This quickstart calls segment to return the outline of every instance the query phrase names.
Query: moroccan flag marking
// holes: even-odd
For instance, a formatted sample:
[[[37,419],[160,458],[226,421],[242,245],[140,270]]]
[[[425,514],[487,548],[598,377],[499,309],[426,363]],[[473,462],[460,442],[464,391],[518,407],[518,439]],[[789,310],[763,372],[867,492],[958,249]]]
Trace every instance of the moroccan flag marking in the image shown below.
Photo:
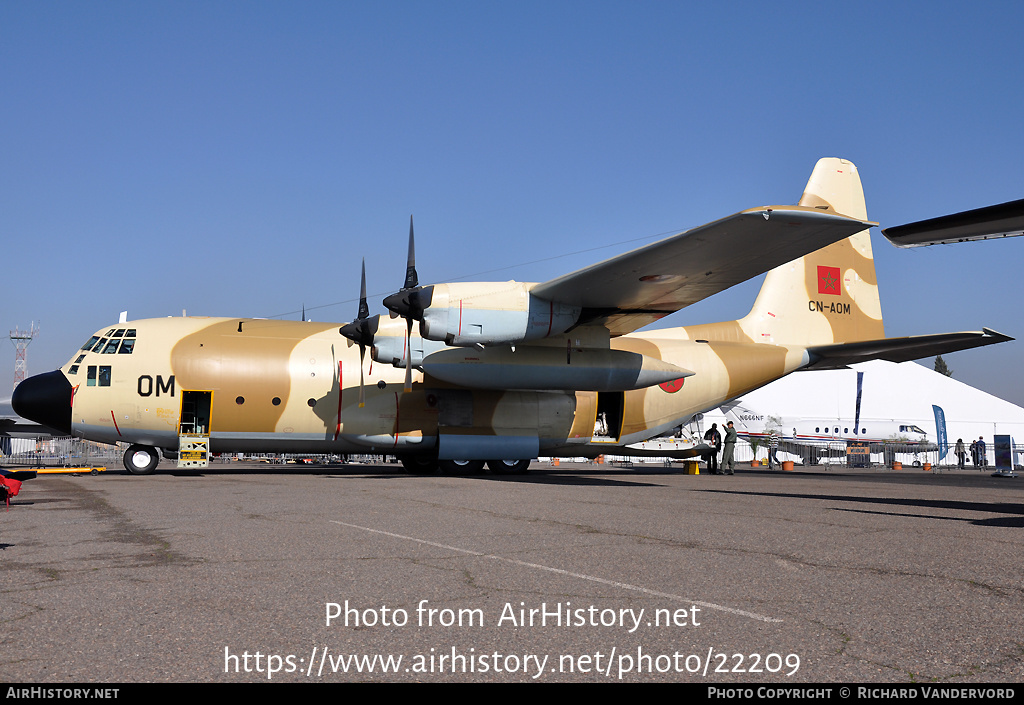
[[[839,267],[817,266],[818,293],[822,294],[841,295],[840,272]]]
[[[666,382],[659,385],[663,390],[669,393],[674,393],[680,390],[683,386],[685,378],[679,378],[677,379]]]

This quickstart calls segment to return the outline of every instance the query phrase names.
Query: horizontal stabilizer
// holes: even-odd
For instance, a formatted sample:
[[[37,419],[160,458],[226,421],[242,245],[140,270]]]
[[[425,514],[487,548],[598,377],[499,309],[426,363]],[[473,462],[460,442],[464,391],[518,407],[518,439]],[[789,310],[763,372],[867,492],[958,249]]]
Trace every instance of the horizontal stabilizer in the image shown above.
[[[1024,199],[883,229],[882,232],[891,243],[903,248],[1017,236],[1024,234]]]
[[[986,328],[980,331],[913,336],[809,347],[808,351],[811,363],[802,369],[811,370],[835,369],[861,362],[878,359],[894,362],[904,362],[1013,340],[1013,338]]]

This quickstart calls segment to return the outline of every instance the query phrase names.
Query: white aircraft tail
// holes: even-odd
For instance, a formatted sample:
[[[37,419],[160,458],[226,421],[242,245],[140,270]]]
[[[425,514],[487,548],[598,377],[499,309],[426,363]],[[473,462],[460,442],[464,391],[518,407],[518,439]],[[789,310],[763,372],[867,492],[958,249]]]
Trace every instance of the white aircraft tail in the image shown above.
[[[774,269],[768,273],[750,313],[738,322],[741,329],[755,342],[783,344],[822,345],[884,338],[883,321],[871,246],[869,229]],[[862,186],[856,166],[851,162],[837,158],[823,158],[817,162],[798,205],[825,210],[865,220],[867,216]]]

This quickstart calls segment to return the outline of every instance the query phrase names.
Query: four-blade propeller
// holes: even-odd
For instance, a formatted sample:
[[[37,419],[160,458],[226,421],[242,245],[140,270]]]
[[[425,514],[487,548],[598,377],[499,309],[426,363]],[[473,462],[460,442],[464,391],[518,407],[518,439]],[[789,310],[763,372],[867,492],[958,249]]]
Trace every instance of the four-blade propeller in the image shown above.
[[[406,338],[405,342],[406,372],[404,391],[411,391],[412,350],[410,345],[412,329],[414,321],[422,321],[425,308],[429,306],[431,287],[419,287],[418,276],[415,264],[415,252],[413,219],[410,215],[410,222],[407,265],[404,283],[401,290],[384,298],[383,303],[386,308],[392,312],[392,317],[400,316],[406,319]]]
[[[414,321],[422,320],[424,308],[430,304],[432,288],[419,286],[415,262],[415,253],[413,219],[410,215],[410,223],[407,265],[405,279],[401,290],[384,298],[383,303],[389,309],[392,318],[401,317],[406,320],[406,327],[404,343],[404,353],[406,371],[404,391],[412,391],[411,379],[413,356],[411,346],[411,338]],[[363,362],[367,346],[373,346],[380,324],[380,315],[370,316],[367,301],[365,263],[365,258],[362,263],[360,296],[357,318],[339,329],[339,333],[360,347],[360,373],[359,406],[364,407],[364,393]]]
[[[379,314],[370,318],[366,295],[365,258],[362,263],[360,300],[356,319],[352,322],[347,324],[339,329],[340,334],[359,345],[360,353],[360,372],[359,405],[361,409],[364,405],[364,388],[363,369],[366,346],[372,346],[379,324]]]

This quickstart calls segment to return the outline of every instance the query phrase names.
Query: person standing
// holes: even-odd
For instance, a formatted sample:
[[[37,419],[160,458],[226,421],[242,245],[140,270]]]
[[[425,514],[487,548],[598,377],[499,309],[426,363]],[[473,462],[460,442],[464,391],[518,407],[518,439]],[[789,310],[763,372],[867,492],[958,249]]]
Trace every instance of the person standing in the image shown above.
[[[710,455],[706,456],[706,460],[708,467],[708,471],[712,474],[719,474],[718,463],[718,454],[721,444],[721,437],[717,429],[717,423],[713,423],[711,427],[704,435],[704,439],[713,451]]]
[[[724,449],[722,459],[722,471],[728,469],[726,474],[734,475],[734,454],[735,446],[738,436],[732,421],[728,421],[724,442]]]
[[[776,452],[779,442],[779,438],[777,430],[773,428],[770,431],[768,439],[768,453],[769,469],[773,469],[779,462],[776,456]]]
[[[986,444],[983,437],[979,437],[977,444],[977,449],[980,468],[984,469],[987,465],[987,453]]]
[[[977,441],[972,440],[969,448],[973,466],[978,468],[978,458]]]
[[[962,438],[958,438],[958,439],[955,445],[955,454],[958,459],[958,465],[959,469],[965,469],[965,455],[966,457],[965,447]]]

